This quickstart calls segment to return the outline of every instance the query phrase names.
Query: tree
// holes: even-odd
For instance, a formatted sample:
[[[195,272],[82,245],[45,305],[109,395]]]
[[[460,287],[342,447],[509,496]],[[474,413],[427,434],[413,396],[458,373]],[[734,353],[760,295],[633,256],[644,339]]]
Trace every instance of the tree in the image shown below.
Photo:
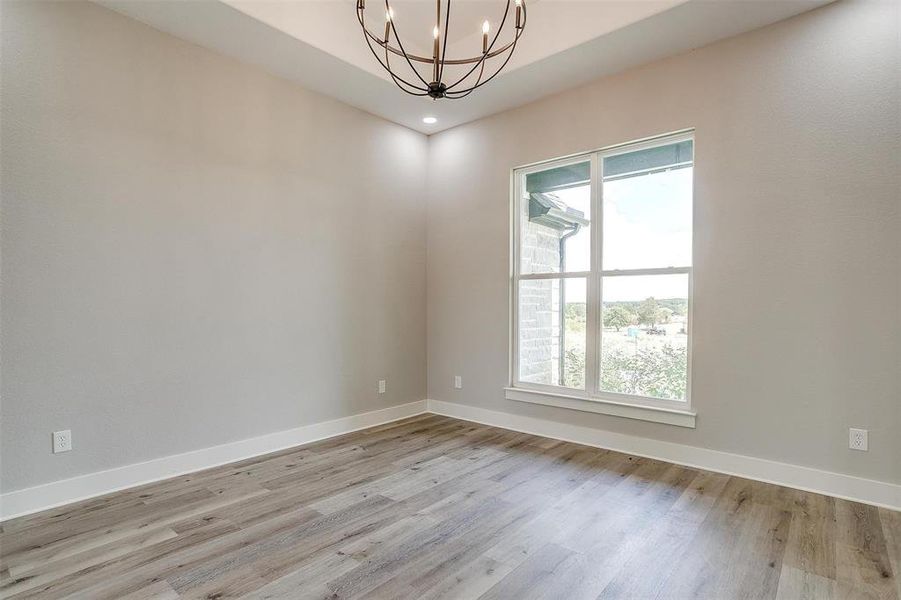
[[[639,324],[647,325],[654,328],[660,319],[660,308],[658,302],[652,297],[650,297],[640,304],[637,311],[637,316]]]
[[[571,350],[565,350],[564,380],[563,384],[568,387],[576,388],[580,388],[584,387],[585,364],[585,355],[584,348],[577,347]]]
[[[660,323],[666,324],[671,322],[672,317],[674,313],[674,311],[668,308],[664,307],[659,310],[659,319]]]
[[[627,352],[620,348],[615,348],[604,353],[603,359],[600,363],[601,389],[605,391],[667,399],[684,400],[687,386],[687,351],[685,347],[676,347],[666,344],[660,348],[643,348],[634,353]]]
[[[585,331],[586,319],[586,304],[575,302],[573,303],[567,303],[565,307],[565,323],[566,331],[576,333]]]
[[[603,323],[605,327],[613,327],[618,333],[622,327],[630,325],[635,318],[634,314],[625,307],[620,305],[614,305],[608,309],[604,309],[603,314]]]

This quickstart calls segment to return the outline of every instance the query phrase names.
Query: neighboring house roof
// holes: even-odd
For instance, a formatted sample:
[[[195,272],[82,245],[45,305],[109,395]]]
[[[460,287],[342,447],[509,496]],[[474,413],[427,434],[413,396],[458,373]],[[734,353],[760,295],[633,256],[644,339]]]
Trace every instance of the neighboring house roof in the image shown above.
[[[577,226],[588,226],[589,222],[584,216],[583,212],[567,205],[552,194],[532,192],[529,196],[529,221],[536,223],[558,230],[570,230]]]

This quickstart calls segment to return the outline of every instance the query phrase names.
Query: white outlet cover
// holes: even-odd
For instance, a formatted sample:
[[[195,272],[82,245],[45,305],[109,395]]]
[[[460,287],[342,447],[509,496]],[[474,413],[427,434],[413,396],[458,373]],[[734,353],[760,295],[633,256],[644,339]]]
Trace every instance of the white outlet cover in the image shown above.
[[[462,376],[458,375],[454,375],[454,385],[455,389],[462,389]]]
[[[382,394],[386,392],[386,380],[379,380],[378,385],[378,394]]]
[[[72,439],[71,430],[61,430],[53,433],[52,439],[53,441],[53,454],[67,452],[72,450]]]
[[[850,428],[849,433],[849,448],[853,450],[864,451],[868,451],[868,429]]]

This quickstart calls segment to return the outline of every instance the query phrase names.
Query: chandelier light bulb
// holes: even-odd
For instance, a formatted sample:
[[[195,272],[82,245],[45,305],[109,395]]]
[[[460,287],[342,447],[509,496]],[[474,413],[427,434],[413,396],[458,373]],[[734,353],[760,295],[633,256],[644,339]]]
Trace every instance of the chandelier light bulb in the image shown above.
[[[489,21],[485,20],[482,25],[482,33],[486,35],[487,35],[490,29],[490,26]]]
[[[393,14],[393,10],[390,6],[386,12],[386,16],[384,36],[384,42],[387,46],[390,40],[390,33],[392,24]]]
[[[439,84],[441,64],[440,63],[440,56],[439,27],[436,25],[433,29],[433,35],[434,39],[433,46],[433,76],[432,81],[437,85]]]

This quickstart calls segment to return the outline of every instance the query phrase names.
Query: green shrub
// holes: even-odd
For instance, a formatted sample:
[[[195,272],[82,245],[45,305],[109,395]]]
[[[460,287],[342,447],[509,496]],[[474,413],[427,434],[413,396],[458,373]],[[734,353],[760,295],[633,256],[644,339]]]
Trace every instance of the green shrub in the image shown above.
[[[604,352],[601,364],[601,389],[606,391],[668,399],[684,400],[686,392],[687,349],[666,344],[660,348],[639,350],[634,354],[618,349]],[[566,351],[565,362],[564,385],[575,388],[584,387],[585,359],[584,348],[577,347]]]

